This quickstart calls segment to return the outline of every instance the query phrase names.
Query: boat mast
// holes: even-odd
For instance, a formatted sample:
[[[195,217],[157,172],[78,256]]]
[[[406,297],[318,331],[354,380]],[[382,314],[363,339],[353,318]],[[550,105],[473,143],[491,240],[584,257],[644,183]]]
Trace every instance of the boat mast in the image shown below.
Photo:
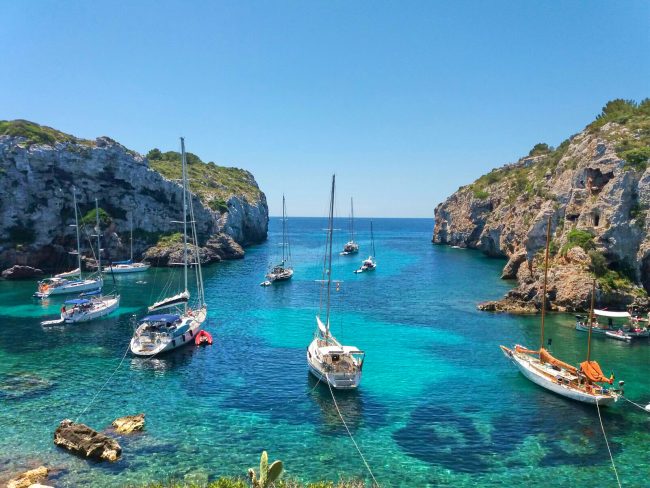
[[[77,206],[76,195],[76,189],[77,188],[73,187],[73,200],[74,204],[75,222],[76,233],[77,245],[77,249],[79,277],[80,279],[82,278],[81,267],[80,240],[80,236],[78,218]]]
[[[130,261],[133,261],[133,221],[131,216],[130,223]]]
[[[184,142],[184,138],[180,137],[181,145],[182,168],[183,190],[183,241],[184,245],[183,249],[184,265],[184,290],[186,294],[188,291],[188,263],[187,240],[187,180],[186,159]],[[187,312],[187,302],[185,302],[185,312]]]
[[[354,214],[353,199],[351,196],[351,218],[350,222],[351,230],[351,242],[354,242]]]
[[[286,258],[285,259],[286,237],[286,214],[285,197],[283,193],[283,208],[282,221],[283,219],[282,226],[282,231],[283,235],[282,240],[282,265],[284,266]]]
[[[371,236],[372,256],[375,257],[375,247],[374,238],[373,227],[373,223],[371,220],[370,224]]]
[[[329,240],[327,253],[328,257],[327,290],[326,320],[326,340],[329,336],[330,322],[330,307],[331,287],[332,277],[331,279],[332,261],[333,229],[334,202],[335,186],[335,175],[333,175],[332,180],[331,194],[329,214],[329,221],[328,238]]]
[[[98,257],[97,255],[98,272],[101,278],[102,269],[101,266],[101,257],[100,234],[100,226],[99,215],[98,200],[96,197],[95,201],[96,211],[96,229],[97,235]]]
[[[550,235],[551,223],[551,217],[549,215],[547,225],[546,245],[545,249],[544,272],[543,291],[542,298],[541,323],[541,329],[540,338],[541,342],[540,351],[544,348],[544,333],[545,315],[546,303],[547,281],[548,270],[549,250]],[[541,355],[540,360],[541,362]]]
[[[591,343],[592,330],[593,318],[595,299],[596,285],[596,280],[594,277],[592,288],[591,300],[589,318],[588,344],[587,357],[587,362],[590,362]]]

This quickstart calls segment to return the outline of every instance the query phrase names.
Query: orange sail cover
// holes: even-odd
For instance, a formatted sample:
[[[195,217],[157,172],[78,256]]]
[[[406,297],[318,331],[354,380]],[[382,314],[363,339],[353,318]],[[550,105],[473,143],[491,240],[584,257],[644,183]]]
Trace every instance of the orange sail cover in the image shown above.
[[[540,361],[551,364],[558,367],[566,370],[574,374],[577,374],[577,368],[562,361],[555,358],[545,349],[541,348],[539,352]]]
[[[587,378],[593,382],[605,382],[611,384],[613,383],[614,377],[606,378],[603,374],[601,369],[599,365],[596,361],[585,361],[580,364],[581,369],[584,374]]]

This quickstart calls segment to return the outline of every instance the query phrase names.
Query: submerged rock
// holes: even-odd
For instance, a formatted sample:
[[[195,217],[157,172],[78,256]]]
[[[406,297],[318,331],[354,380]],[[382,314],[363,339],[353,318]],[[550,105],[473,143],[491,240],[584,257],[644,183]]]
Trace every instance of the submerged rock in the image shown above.
[[[80,456],[97,460],[114,462],[121,456],[121,447],[117,441],[107,436],[92,429],[84,424],[79,423],[75,423],[68,419],[64,419],[54,433],[54,443],[58,446],[62,447]]]
[[[48,475],[48,469],[44,466],[40,466],[40,467],[24,472],[15,478],[11,479],[7,484],[7,488],[27,488],[37,486],[44,486],[36,484],[46,479]]]
[[[119,418],[113,421],[111,425],[114,427],[116,432],[123,434],[127,434],[131,433],[135,431],[141,431],[144,429],[145,419],[145,413],[140,414],[127,416]]]
[[[30,396],[36,396],[45,393],[55,385],[54,381],[42,378],[32,373],[27,372],[8,373],[0,382],[0,399],[19,399]]]
[[[2,272],[2,278],[10,280],[26,279],[30,279],[42,277],[44,273],[41,269],[36,268],[29,266],[15,265],[3,271]]]

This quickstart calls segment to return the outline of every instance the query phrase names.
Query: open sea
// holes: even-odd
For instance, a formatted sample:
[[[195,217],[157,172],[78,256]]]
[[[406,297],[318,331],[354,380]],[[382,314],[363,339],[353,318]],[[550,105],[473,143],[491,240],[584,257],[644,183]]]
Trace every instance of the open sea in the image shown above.
[[[148,361],[125,354],[134,328],[133,316],[141,317],[177,270],[163,269],[115,277],[123,300],[119,313],[96,322],[43,330],[39,321],[57,316],[63,297],[40,302],[31,298],[36,282],[0,282],[0,482],[14,472],[45,464],[54,471],[49,483],[55,486],[120,486],[170,478],[199,482],[225,475],[245,475],[248,467],[258,466],[261,450],[285,463],[285,474],[305,480],[370,477],[336,411],[328,388],[308,375],[305,353],[315,327],[324,249],[326,218],[294,218],[288,221],[295,278],[266,288],[259,286],[268,267],[279,256],[280,218],[271,218],[268,242],[246,249],[246,259],[215,264],[204,270],[213,347],[187,347]],[[498,344],[538,346],[539,318],[498,315],[476,311],[476,302],[501,297],[512,284],[498,279],[504,261],[487,258],[478,252],[431,245],[431,219],[374,219],[378,267],[374,273],[352,274],[369,252],[369,219],[356,219],[360,254],[334,258],[333,278],[343,281],[333,296],[332,331],[342,342],[367,351],[361,387],[356,391],[335,393],[342,415],[380,485],[390,487],[617,486],[595,407],[583,406],[547,392],[526,380],[502,354]],[[623,400],[601,413],[619,474],[625,488],[650,485],[650,415]],[[71,417],[102,431],[117,417],[145,412],[145,432],[119,438],[124,456],[115,464],[84,461],[53,446],[53,433],[60,420]],[[650,402],[650,342],[645,340],[627,344],[595,337],[592,352],[606,372],[626,381],[626,396],[642,404]],[[552,352],[573,364],[586,358],[586,334],[575,330],[572,315],[550,315],[546,335],[553,339]],[[339,249],[346,239],[347,221],[339,218]]]

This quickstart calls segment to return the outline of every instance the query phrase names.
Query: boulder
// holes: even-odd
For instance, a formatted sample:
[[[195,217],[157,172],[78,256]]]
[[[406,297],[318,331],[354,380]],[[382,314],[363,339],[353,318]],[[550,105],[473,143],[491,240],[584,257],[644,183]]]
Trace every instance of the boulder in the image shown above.
[[[212,236],[206,243],[205,248],[217,255],[223,260],[235,259],[239,259],[243,258],[245,254],[244,250],[230,235],[223,233],[219,233]]]
[[[28,279],[38,278],[43,276],[44,272],[40,269],[29,266],[15,265],[3,271],[2,272],[2,277],[9,280]]]
[[[502,273],[501,279],[513,279],[517,278],[517,273],[519,269],[520,265],[526,261],[527,254],[524,248],[518,252],[511,255],[507,263],[504,267]]]
[[[7,488],[26,488],[37,485],[36,484],[46,479],[48,475],[48,469],[44,466],[40,466],[40,467],[24,472],[15,478],[11,479],[7,484]]]
[[[80,456],[97,460],[114,462],[121,456],[121,447],[117,441],[107,436],[92,429],[84,424],[74,422],[68,419],[64,419],[54,433],[54,443],[58,446],[62,447]]]
[[[113,426],[116,432],[123,434],[127,434],[131,433],[135,431],[141,431],[144,429],[145,419],[145,413],[140,414],[127,416],[119,418],[113,421],[111,425]]]

